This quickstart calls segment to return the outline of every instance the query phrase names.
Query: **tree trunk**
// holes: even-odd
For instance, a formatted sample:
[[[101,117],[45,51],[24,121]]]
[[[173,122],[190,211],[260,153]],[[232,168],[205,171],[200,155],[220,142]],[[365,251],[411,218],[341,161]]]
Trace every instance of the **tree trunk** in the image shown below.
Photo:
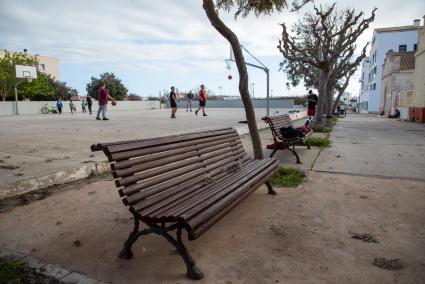
[[[341,90],[338,94],[338,95],[336,99],[333,104],[332,111],[333,115],[334,114],[337,108],[338,103],[340,100],[340,99],[344,92],[342,91],[341,93]]]
[[[239,41],[237,37],[221,20],[216,12],[214,4],[212,0],[203,0],[203,7],[210,22],[219,33],[231,44],[239,74],[239,90],[245,109],[247,122],[253,146],[254,156],[255,159],[262,159],[263,155],[261,141],[258,130],[253,105],[249,94],[248,83],[248,74],[246,65]]]
[[[319,91],[318,97],[317,110],[315,120],[315,124],[319,126],[323,126],[326,122],[326,120],[324,116],[326,113],[326,107],[327,101],[326,94],[328,79],[328,74],[322,70],[320,70],[319,78],[319,82],[318,93]]]

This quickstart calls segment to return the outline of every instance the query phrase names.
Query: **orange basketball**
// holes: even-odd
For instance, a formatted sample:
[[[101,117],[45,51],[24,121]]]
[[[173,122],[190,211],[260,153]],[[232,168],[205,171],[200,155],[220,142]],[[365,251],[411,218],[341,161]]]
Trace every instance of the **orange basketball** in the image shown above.
[[[117,104],[117,102],[116,101],[112,101],[111,105],[112,103],[112,106],[116,106]]]
[[[232,80],[232,75],[228,75],[228,79],[231,80]]]

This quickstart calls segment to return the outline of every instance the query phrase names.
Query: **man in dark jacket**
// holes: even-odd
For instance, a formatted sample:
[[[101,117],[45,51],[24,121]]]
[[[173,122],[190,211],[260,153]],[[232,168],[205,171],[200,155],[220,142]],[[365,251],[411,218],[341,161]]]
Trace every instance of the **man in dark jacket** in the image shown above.
[[[90,115],[92,115],[92,100],[90,96],[88,95],[87,94],[86,101],[86,102]]]

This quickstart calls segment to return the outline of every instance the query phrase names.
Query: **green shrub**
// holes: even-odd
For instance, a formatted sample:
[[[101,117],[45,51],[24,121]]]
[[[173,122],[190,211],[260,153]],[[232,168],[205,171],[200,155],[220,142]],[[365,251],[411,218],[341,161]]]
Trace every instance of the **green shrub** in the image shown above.
[[[285,167],[281,167],[278,172],[273,175],[269,180],[272,185],[275,185],[285,187],[296,187],[301,184],[302,184],[305,179],[306,176],[304,172],[296,168]]]
[[[316,126],[313,127],[314,132],[319,133],[330,133],[332,129],[333,128],[328,127]]]
[[[10,282],[18,280],[24,271],[25,269],[25,265],[21,262],[15,260],[11,260],[9,261],[5,259],[2,259],[0,265],[0,283],[10,283]]]
[[[315,146],[323,148],[328,147],[330,146],[331,142],[329,138],[329,135],[325,136],[312,136],[308,138],[308,142],[311,146]]]

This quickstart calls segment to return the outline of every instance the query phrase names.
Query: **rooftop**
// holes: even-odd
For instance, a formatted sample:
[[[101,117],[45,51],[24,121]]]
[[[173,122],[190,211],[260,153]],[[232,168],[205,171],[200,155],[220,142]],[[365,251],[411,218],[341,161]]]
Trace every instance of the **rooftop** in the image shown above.
[[[417,30],[422,27],[420,26],[411,25],[407,26],[393,27],[381,28],[375,29],[375,32],[379,33],[382,32],[393,32],[402,31],[413,30]]]

